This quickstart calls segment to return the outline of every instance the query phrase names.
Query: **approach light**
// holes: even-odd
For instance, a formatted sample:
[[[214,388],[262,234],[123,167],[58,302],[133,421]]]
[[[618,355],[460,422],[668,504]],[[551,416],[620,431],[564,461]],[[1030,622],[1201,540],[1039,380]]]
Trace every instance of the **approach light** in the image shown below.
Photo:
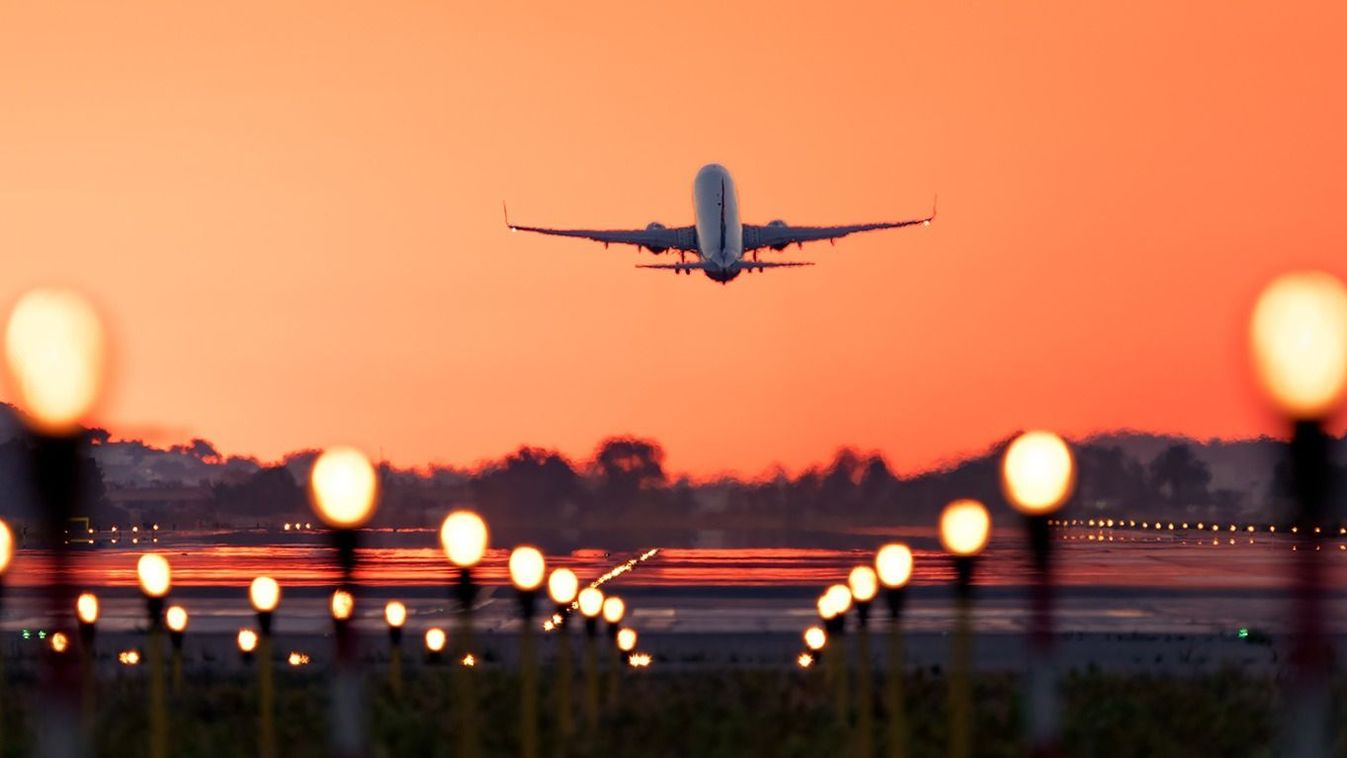
[[[576,600],[578,588],[578,578],[572,569],[561,567],[553,570],[548,579],[548,590],[551,600],[558,605],[568,605]]]
[[[853,599],[850,589],[845,584],[835,584],[830,586],[825,590],[824,597],[829,599],[828,603],[835,616],[839,616],[843,615],[851,608]]]
[[[604,601],[604,596],[601,590],[594,587],[587,587],[580,591],[577,598],[580,610],[583,616],[587,618],[596,618],[601,612]]]
[[[238,631],[236,639],[237,645],[240,651],[245,654],[251,654],[256,649],[258,642],[258,633],[249,628],[243,628]]]
[[[395,600],[390,600],[385,607],[385,618],[388,625],[393,628],[401,628],[405,623],[407,616],[407,611],[406,607],[402,602]]]
[[[430,653],[437,654],[444,650],[447,641],[447,637],[446,633],[442,628],[436,627],[432,627],[427,629],[424,635],[424,641],[426,648]]]
[[[338,589],[333,592],[330,601],[330,609],[332,617],[338,621],[345,621],[350,619],[353,613],[355,601],[354,596],[348,591],[344,589]]]
[[[488,534],[486,524],[478,514],[467,510],[455,510],[446,516],[440,530],[440,539],[445,555],[455,565],[461,568],[470,568],[481,561],[487,548]]]
[[[1317,271],[1298,271],[1277,276],[1259,295],[1250,320],[1250,340],[1256,373],[1263,388],[1275,405],[1285,414],[1298,420],[1318,420],[1326,417],[1339,407],[1347,390],[1347,287],[1333,275]]]
[[[97,622],[99,615],[99,602],[97,596],[92,593],[86,592],[81,594],[77,597],[76,604],[76,613],[79,620],[82,624],[88,625],[92,625]]]
[[[848,576],[848,584],[851,595],[857,602],[866,603],[872,601],[878,592],[878,580],[875,570],[866,565],[860,565],[852,568]]]
[[[336,529],[355,529],[365,524],[373,516],[378,490],[377,474],[374,466],[363,452],[351,447],[338,446],[324,450],[314,462],[309,479],[311,499],[314,510],[327,525]]]
[[[830,621],[837,616],[837,612],[833,606],[833,598],[826,591],[817,598],[816,606],[819,617],[825,621]]]
[[[634,649],[637,642],[638,636],[636,630],[628,627],[619,628],[616,638],[616,645],[621,652],[628,653]]]
[[[827,635],[823,628],[816,626],[810,626],[803,632],[803,638],[806,645],[810,650],[815,651],[821,650],[825,645],[827,641]]]
[[[618,624],[623,618],[625,614],[625,603],[620,597],[614,596],[609,596],[603,600],[601,608],[602,618],[609,624]]]
[[[4,520],[0,519],[0,576],[3,576],[12,562],[14,551],[14,539],[12,531],[8,525]]]
[[[952,502],[945,507],[940,516],[940,537],[943,547],[949,552],[957,556],[966,557],[978,554],[987,544],[991,525],[987,510],[980,502],[970,499],[960,499]]]
[[[508,563],[509,572],[512,583],[517,590],[528,592],[536,591],[542,584],[545,576],[545,560],[543,554],[537,548],[530,546],[518,546],[511,552]]]
[[[249,590],[249,598],[254,610],[260,613],[272,613],[278,605],[281,593],[281,589],[278,583],[274,578],[267,576],[258,576],[251,582]]]
[[[1002,463],[1002,487],[1008,501],[1020,512],[1032,516],[1055,512],[1069,498],[1074,487],[1075,477],[1074,459],[1069,447],[1062,438],[1050,431],[1037,430],[1027,432],[1016,438],[1006,450]]]
[[[189,618],[186,609],[179,605],[174,605],[167,608],[165,616],[166,624],[170,631],[177,633],[181,633],[185,631],[187,627]]]
[[[147,596],[153,598],[162,598],[168,594],[171,584],[171,573],[168,561],[162,555],[155,553],[145,553],[139,559],[137,565],[137,572],[141,590]]]
[[[5,356],[11,390],[30,421],[38,430],[51,435],[73,434],[96,403],[101,392],[106,350],[106,338],[99,315],[84,297],[72,291],[60,289],[35,289],[24,294],[12,308],[5,333]]]
[[[913,566],[913,554],[906,544],[899,543],[890,543],[881,547],[876,555],[875,562],[879,581],[887,588],[900,588],[907,584],[912,574]]]

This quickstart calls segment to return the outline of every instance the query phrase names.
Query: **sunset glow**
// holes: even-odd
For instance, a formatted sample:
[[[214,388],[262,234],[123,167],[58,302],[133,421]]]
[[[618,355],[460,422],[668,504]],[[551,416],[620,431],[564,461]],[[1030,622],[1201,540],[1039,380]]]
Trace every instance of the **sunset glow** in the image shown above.
[[[5,754],[615,756],[1330,755],[1347,741],[1337,644],[1347,633],[1339,589],[1347,586],[1347,318],[1347,5],[1141,0],[1129,4],[808,2],[375,3],[0,2],[0,495],[0,734]]]
[[[227,13],[196,5],[12,3],[0,28],[0,136],[7,264],[2,303],[49,282],[69,282],[100,304],[116,349],[116,377],[97,416],[115,434],[169,445],[202,435],[225,452],[276,460],[291,451],[350,441],[399,465],[471,464],[531,442],[584,461],[605,435],[632,432],[660,440],[672,472],[766,474],[778,462],[792,471],[827,459],[840,444],[881,451],[903,473],[927,468],[1040,424],[1072,438],[1122,426],[1209,438],[1283,432],[1261,408],[1246,357],[1246,318],[1258,289],[1287,268],[1317,268],[1347,279],[1347,227],[1338,222],[1347,123],[1333,92],[1347,61],[1338,7],[1315,3],[1281,15],[1254,4],[1138,2],[1126,8],[874,4],[845,15],[823,4],[787,13],[764,1],[717,7],[717,35],[702,34],[703,4],[640,7],[605,0],[583,13],[520,14],[488,3],[449,7],[395,1],[378,14],[246,2]],[[941,218],[929,228],[767,256],[817,261],[809,271],[743,278],[729,286],[630,268],[665,256],[507,232],[500,200],[520,222],[629,226],[690,223],[689,186],[698,167],[713,160],[734,171],[746,220],[823,223],[924,213],[938,191]],[[699,386],[709,366],[746,388],[733,405],[676,402],[650,389]],[[710,129],[656,116],[667,103],[696,101],[705,112],[734,114]],[[745,331],[729,339],[669,324],[670,314],[710,314]],[[644,36],[626,31],[657,29],[686,47],[678,56],[652,55]],[[746,106],[743,92],[766,104],[823,97],[829,107],[780,110]],[[561,97],[580,81],[603,99]],[[782,39],[811,41],[783,56]]]

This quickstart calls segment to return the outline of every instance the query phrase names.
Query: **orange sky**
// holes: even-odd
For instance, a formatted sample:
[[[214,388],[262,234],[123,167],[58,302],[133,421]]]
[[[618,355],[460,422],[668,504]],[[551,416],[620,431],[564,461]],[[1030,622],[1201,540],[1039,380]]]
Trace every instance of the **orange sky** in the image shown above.
[[[76,284],[97,298],[117,335],[116,381],[100,420],[121,432],[164,442],[201,434],[227,452],[273,457],[292,449],[350,441],[401,463],[469,463],[529,441],[584,457],[604,434],[630,432],[663,440],[673,469],[703,475],[825,460],[841,443],[882,450],[904,472],[975,449],[1025,426],[1049,425],[1071,435],[1119,427],[1227,436],[1276,430],[1258,404],[1243,358],[1243,321],[1258,285],[1285,267],[1315,265],[1347,277],[1346,6],[1322,2],[1279,13],[1265,3],[878,3],[827,11],[818,3],[791,12],[776,3],[541,3],[526,12],[510,3],[82,3],[0,1],[0,301],[42,282]],[[500,221],[502,198],[520,223],[582,225],[690,224],[690,180],[710,160],[731,168],[746,222],[842,223],[919,215],[939,191],[941,216],[933,227],[875,234],[785,254],[819,266],[747,276],[727,285],[631,268],[650,255],[583,242],[507,234]]]

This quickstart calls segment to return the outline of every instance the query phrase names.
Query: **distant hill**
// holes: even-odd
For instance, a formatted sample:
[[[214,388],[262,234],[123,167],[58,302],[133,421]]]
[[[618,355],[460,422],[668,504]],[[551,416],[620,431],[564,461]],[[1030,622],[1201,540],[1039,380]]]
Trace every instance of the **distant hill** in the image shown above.
[[[999,519],[1008,514],[999,489],[998,461],[1009,439],[996,441],[984,452],[927,472],[899,478],[881,456],[843,448],[831,460],[791,476],[781,473],[761,481],[726,478],[705,483],[674,477],[664,470],[664,452],[656,441],[617,436],[600,442],[589,461],[573,461],[555,451],[526,447],[473,469],[437,468],[409,471],[381,465],[382,500],[377,523],[389,526],[430,526],[453,504],[478,507],[494,524],[648,530],[689,528],[827,530],[849,527],[933,523],[941,507],[958,496],[985,500]],[[105,429],[90,429],[86,512],[100,522],[132,524],[154,522],[185,526],[251,526],[312,518],[303,485],[315,451],[297,451],[274,463],[220,454],[208,440],[196,439],[163,449],[137,440],[114,440]],[[1121,430],[1076,440],[1080,487],[1067,515],[1141,518],[1240,519],[1269,518],[1282,504],[1284,443],[1265,438],[1242,440],[1195,440],[1180,436]],[[27,516],[27,440],[11,406],[0,405],[0,510],[11,518]],[[1336,464],[1347,472],[1347,444],[1340,438],[1333,446]]]

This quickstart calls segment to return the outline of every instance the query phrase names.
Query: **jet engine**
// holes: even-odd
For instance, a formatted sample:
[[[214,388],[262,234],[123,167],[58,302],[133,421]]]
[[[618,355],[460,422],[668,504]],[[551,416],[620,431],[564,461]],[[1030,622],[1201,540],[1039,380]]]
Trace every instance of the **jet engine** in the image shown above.
[[[787,226],[786,221],[778,219],[770,221],[767,225],[768,227],[779,228],[783,228]],[[771,248],[776,251],[784,251],[788,245],[781,244],[783,245],[772,245]]]
[[[652,232],[665,230],[667,228],[664,225],[658,222],[652,222],[647,225],[646,230]],[[666,247],[662,247],[646,246],[646,249],[652,253],[659,254],[666,252],[668,248]]]

